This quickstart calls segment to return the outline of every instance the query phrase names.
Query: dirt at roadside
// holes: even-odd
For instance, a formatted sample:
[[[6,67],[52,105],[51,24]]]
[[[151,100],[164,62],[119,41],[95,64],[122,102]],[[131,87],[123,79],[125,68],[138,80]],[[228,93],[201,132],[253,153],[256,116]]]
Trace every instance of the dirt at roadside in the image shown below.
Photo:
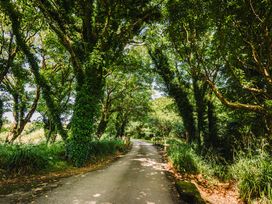
[[[181,174],[176,171],[170,163],[168,163],[169,167],[169,169],[175,176],[178,180],[181,180],[190,182],[196,185],[200,193],[202,198],[208,203],[213,204],[243,204],[243,203],[239,198],[239,194],[236,185],[236,183],[232,182],[220,182],[218,181],[214,183],[210,183],[207,179],[203,178],[202,175],[192,175],[186,174],[188,175]]]
[[[181,180],[190,182],[196,185],[196,186],[205,202],[211,204],[243,204],[244,202],[243,203],[241,199],[239,199],[239,193],[235,182],[229,181],[231,182],[223,182],[217,181],[212,183],[210,182],[201,175],[182,174],[176,171],[172,164],[168,161],[168,170],[171,174],[176,180]],[[158,146],[158,150],[165,160],[167,160],[167,156],[163,148],[159,147]]]
[[[123,154],[119,153],[113,156],[109,156],[101,160],[94,164],[91,164],[85,167],[79,168],[72,167],[63,171],[57,172],[52,172],[46,173],[39,175],[17,176],[6,178],[0,178],[0,199],[3,201],[8,201],[5,203],[29,203],[32,199],[41,195],[45,192],[57,187],[61,185],[60,179],[62,178],[69,177],[75,175],[80,175],[92,171],[102,168],[108,165],[122,156]]]

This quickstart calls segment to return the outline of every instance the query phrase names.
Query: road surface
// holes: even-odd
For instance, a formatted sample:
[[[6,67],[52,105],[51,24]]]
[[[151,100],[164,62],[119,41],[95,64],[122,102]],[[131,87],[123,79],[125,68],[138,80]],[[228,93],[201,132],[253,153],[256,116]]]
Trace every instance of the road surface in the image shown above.
[[[53,189],[31,203],[46,204],[48,203],[53,204],[110,204],[166,204],[181,203],[175,191],[173,191],[173,184],[166,178],[165,171],[165,164],[161,162],[161,158],[156,149],[149,143],[138,141],[133,141],[133,148],[129,153],[104,169],[91,172],[85,174],[63,179],[61,186]]]

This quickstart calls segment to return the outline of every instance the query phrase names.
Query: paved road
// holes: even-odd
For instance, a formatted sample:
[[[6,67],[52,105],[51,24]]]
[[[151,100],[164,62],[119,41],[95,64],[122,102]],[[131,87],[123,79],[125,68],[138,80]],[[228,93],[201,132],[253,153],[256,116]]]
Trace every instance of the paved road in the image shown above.
[[[156,149],[151,145],[147,143],[139,141],[133,141],[134,144],[132,149],[129,153],[106,168],[101,170],[94,171],[83,175],[67,178],[62,181],[63,185],[47,193],[33,202],[41,204],[45,203],[56,204],[71,204],[69,203],[78,204],[127,204],[166,204],[179,203],[175,192],[173,192],[173,187],[171,182],[165,177],[165,164],[161,163],[161,158]]]

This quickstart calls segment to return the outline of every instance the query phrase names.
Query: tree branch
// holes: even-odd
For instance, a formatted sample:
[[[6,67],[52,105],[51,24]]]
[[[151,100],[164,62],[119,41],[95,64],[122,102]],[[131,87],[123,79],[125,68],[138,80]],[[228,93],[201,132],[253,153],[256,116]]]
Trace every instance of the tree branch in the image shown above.
[[[238,109],[252,111],[259,113],[267,113],[264,107],[263,107],[259,105],[244,104],[237,102],[232,102],[225,98],[222,94],[217,88],[215,84],[209,79],[206,76],[206,80],[210,87],[217,97],[221,102],[224,105],[234,109]]]

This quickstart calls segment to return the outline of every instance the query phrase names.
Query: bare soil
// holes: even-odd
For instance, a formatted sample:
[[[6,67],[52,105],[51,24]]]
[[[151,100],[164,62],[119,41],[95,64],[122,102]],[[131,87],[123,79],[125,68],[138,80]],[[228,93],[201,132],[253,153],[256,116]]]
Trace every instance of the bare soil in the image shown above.
[[[167,166],[168,172],[171,172],[172,176],[177,180],[187,181],[192,183],[195,184],[205,202],[209,204],[241,204],[245,203],[239,198],[239,193],[237,188],[237,184],[233,181],[223,182],[218,180],[208,181],[210,180],[204,178],[201,174],[196,175],[190,174],[182,174],[176,170],[173,166],[168,160],[167,157],[166,153],[163,148],[159,147],[156,148],[158,148],[160,153],[163,157],[164,159],[168,161]]]

